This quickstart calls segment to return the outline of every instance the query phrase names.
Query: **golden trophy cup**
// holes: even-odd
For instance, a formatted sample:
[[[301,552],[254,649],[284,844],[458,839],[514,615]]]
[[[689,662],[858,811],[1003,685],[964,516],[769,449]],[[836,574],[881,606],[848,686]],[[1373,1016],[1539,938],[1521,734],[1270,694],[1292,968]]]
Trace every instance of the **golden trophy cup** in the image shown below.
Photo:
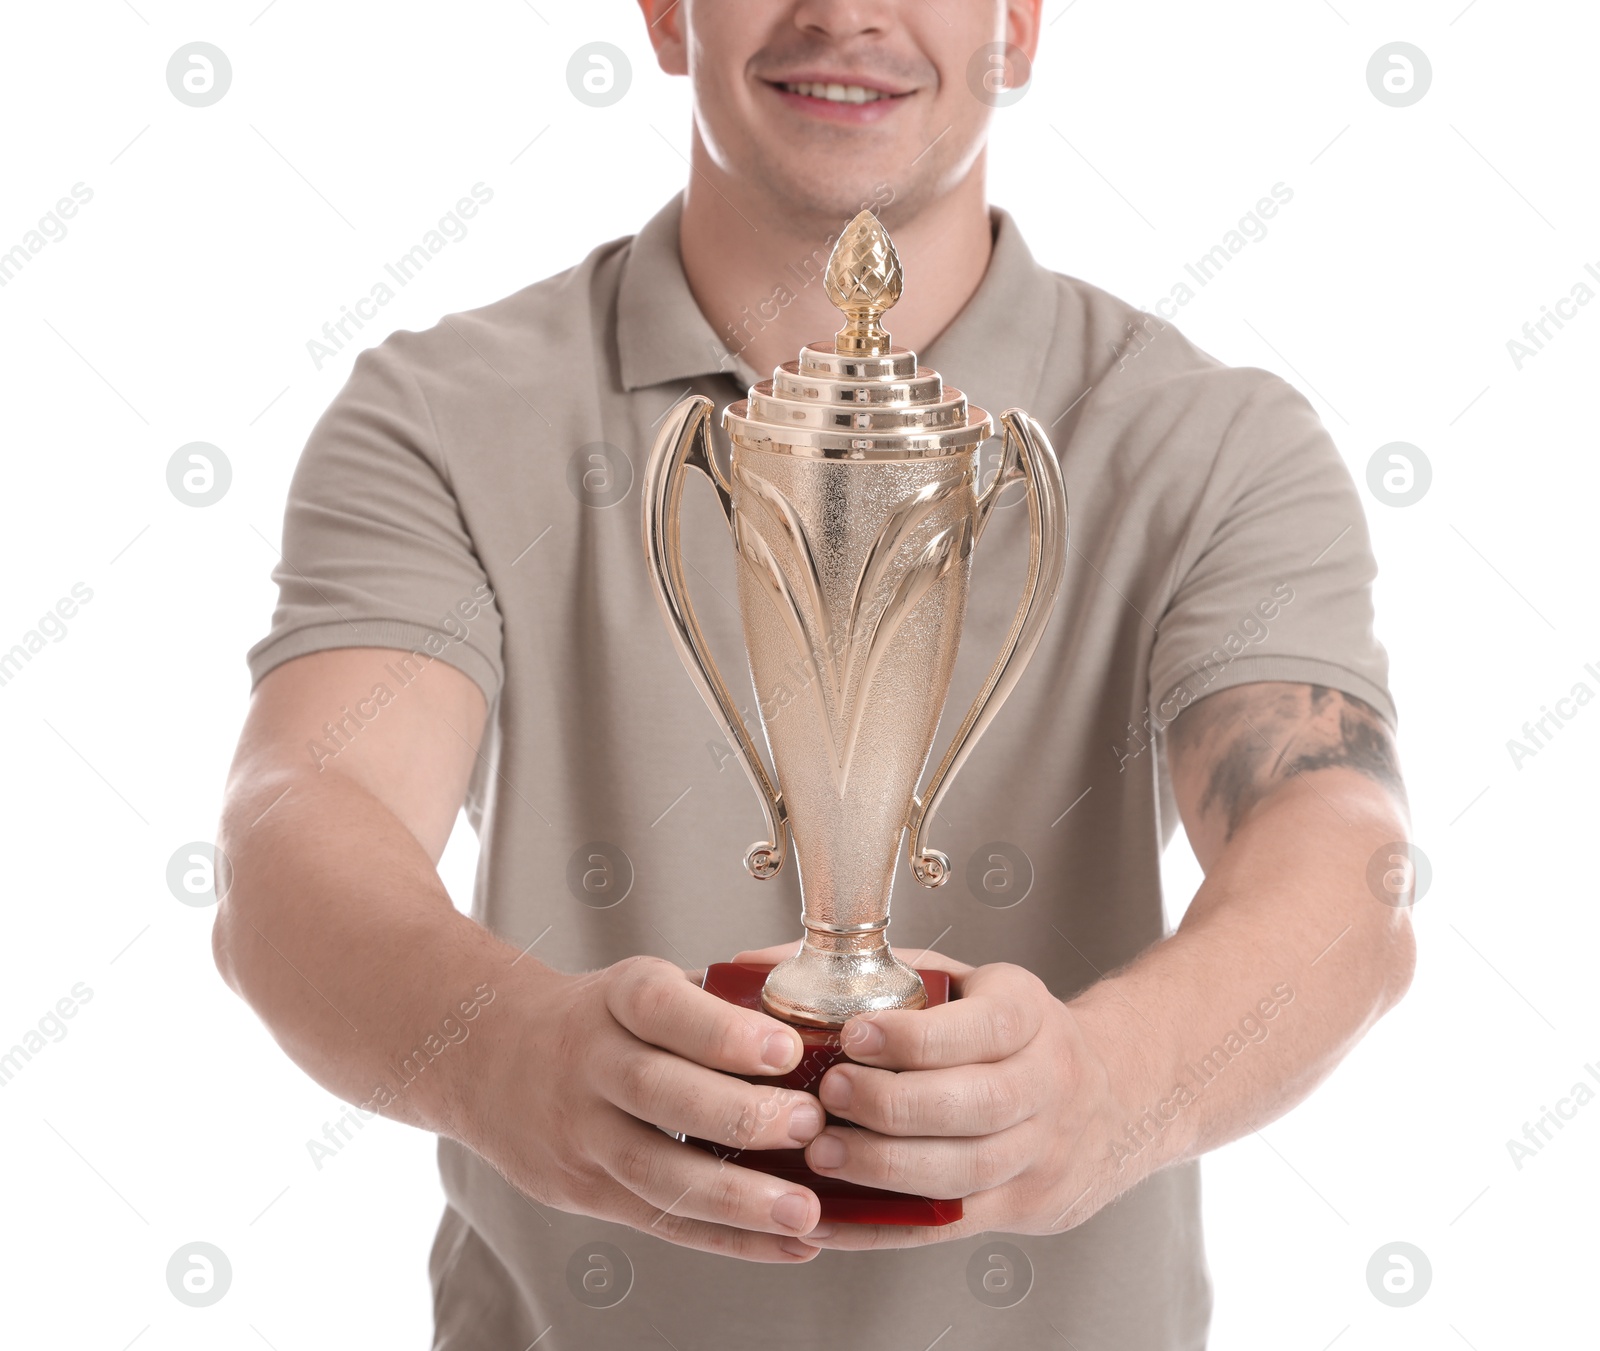
[[[1067,506],[1061,470],[1043,428],[1019,408],[1003,412],[1001,465],[980,491],[980,447],[995,434],[993,419],[892,340],[880,321],[902,295],[902,267],[888,232],[865,210],[848,225],[831,255],[824,286],[846,321],[833,340],[807,346],[723,414],[733,448],[727,478],[717,464],[710,438],[711,400],[691,395],[670,411],[643,476],[643,538],[650,576],[679,656],[758,794],[768,834],[747,852],[746,867],[757,880],[773,877],[794,852],[802,897],[803,946],[753,986],[760,969],[721,964],[709,969],[706,988],[802,1028],[808,1057],[784,1083],[810,1088],[841,1052],[837,1031],[853,1014],[924,1007],[947,995],[940,973],[918,973],[894,956],[887,940],[891,891],[902,834],[915,880],[931,889],[948,881],[951,861],[927,841],[928,826],[951,782],[1020,677],[1049,619],[1066,560]],[[1025,481],[1030,523],[1028,570],[1019,607],[997,658],[941,761],[918,795],[951,680],[967,602],[972,553],[1007,486]],[[771,777],[706,644],[687,589],[678,514],[689,467],[706,475],[726,517],[739,558],[738,595],[748,661],[773,770]],[[772,1157],[801,1151],[745,1151],[738,1162],[772,1171],[804,1166]],[[945,1210],[913,1213],[900,1223],[948,1223],[960,1205],[900,1198]],[[823,1195],[825,1217],[858,1219],[867,1212],[835,1204]],[[835,1181],[834,1191],[869,1193]],[[804,688],[791,690],[799,664]]]

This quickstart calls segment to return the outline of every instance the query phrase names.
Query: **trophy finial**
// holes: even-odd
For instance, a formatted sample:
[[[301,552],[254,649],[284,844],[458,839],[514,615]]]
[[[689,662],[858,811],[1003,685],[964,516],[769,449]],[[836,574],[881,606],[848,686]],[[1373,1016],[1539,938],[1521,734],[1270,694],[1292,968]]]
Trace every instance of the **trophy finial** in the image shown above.
[[[890,351],[891,339],[879,320],[902,297],[903,273],[898,254],[887,231],[870,210],[863,210],[849,224],[834,247],[825,275],[825,289],[830,301],[845,314],[847,322],[835,337],[835,351],[842,354],[879,355]]]

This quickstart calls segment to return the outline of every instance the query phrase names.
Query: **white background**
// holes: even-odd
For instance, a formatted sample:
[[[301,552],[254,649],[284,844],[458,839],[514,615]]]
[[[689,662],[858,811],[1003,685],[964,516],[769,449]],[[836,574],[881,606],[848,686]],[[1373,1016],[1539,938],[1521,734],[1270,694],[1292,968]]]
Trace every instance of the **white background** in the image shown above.
[[[6,7],[0,90],[6,144],[0,250],[11,247],[78,181],[94,198],[0,293],[5,462],[0,650],[81,582],[94,597],[0,694],[8,880],[0,969],[0,1052],[83,981],[94,997],[0,1092],[6,1222],[0,1228],[0,1338],[13,1345],[300,1348],[427,1345],[426,1252],[441,1203],[428,1137],[376,1121],[318,1170],[305,1145],[342,1108],[295,1069],[212,970],[209,910],[179,904],[164,879],[173,851],[213,836],[223,776],[248,693],[243,653],[265,630],[285,484],[310,426],[343,383],[354,348],[315,369],[305,345],[480,180],[494,201],[361,335],[362,344],[501,297],[636,229],[684,180],[688,90],[658,73],[627,0],[311,4],[104,2]],[[1600,30],[1593,5],[1475,0],[1242,0],[1230,5],[1051,0],[1033,88],[997,118],[991,187],[1045,263],[1150,306],[1278,181],[1295,199],[1177,322],[1221,360],[1276,370],[1312,397],[1360,484],[1379,445],[1413,442],[1433,465],[1432,489],[1406,509],[1366,499],[1380,565],[1379,626],[1391,654],[1416,831],[1434,878],[1415,915],[1421,958],[1413,990],[1308,1104],[1207,1161],[1205,1203],[1219,1348],[1522,1347],[1593,1343],[1600,1101],[1517,1169],[1505,1143],[1600,1065],[1592,780],[1600,707],[1591,705],[1518,769],[1505,743],[1600,663],[1594,411],[1600,304],[1588,307],[1518,371],[1505,344],[1600,262],[1592,87]],[[633,57],[633,89],[613,108],[589,109],[567,90],[568,56],[598,38]],[[233,1286],[213,1308],[185,1308],[166,1289],[167,1257],[197,1238],[229,1255]],[[168,92],[167,58],[194,39],[219,45],[234,69],[223,100],[191,109]],[[1368,91],[1367,59],[1395,39],[1421,46],[1434,68],[1426,98],[1392,109]],[[234,478],[220,503],[196,510],[167,490],[166,462],[191,440],[222,447]],[[1368,1291],[1368,1259],[1397,1239],[1428,1254],[1433,1284],[1415,1306],[1390,1309]],[[475,845],[458,829],[443,871],[464,904]],[[1174,913],[1198,878],[1180,838],[1169,861]]]

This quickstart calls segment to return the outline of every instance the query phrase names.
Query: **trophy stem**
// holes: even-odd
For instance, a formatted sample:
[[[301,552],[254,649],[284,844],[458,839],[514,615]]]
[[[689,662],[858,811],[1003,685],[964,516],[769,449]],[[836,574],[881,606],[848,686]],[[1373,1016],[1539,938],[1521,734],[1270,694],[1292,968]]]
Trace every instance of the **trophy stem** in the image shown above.
[[[857,1014],[893,1009],[919,1009],[927,1006],[927,993],[920,975],[894,955],[886,939],[887,915],[870,923],[846,927],[817,922],[803,914],[806,934],[799,953],[774,967],[760,993],[763,1010],[787,1022],[810,1027],[837,1028]]]

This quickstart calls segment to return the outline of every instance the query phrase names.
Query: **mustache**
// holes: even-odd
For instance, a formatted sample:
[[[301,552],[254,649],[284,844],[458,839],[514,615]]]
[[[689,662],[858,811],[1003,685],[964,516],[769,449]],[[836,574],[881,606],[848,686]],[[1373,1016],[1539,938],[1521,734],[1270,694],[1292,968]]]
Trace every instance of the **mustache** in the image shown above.
[[[938,83],[938,70],[925,58],[880,47],[853,46],[849,53],[841,52],[833,43],[797,34],[794,40],[776,42],[763,47],[751,60],[749,69],[756,77],[774,81],[793,71],[819,67],[837,76],[860,78],[863,82],[887,84],[898,90],[933,86]]]

